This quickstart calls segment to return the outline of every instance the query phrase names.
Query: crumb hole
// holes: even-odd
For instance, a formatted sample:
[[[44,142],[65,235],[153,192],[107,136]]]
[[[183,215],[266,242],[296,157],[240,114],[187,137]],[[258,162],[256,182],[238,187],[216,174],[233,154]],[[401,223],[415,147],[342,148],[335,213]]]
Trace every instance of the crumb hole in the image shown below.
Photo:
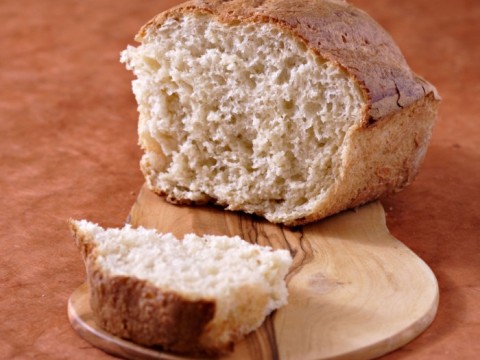
[[[279,84],[287,84],[290,79],[290,73],[286,68],[282,69],[276,80],[276,83]]]
[[[282,100],[282,108],[283,110],[288,112],[294,109],[295,105],[295,102],[292,100]]]
[[[156,71],[160,68],[160,64],[159,63],[156,59],[150,57],[146,57],[145,55],[144,60],[145,64],[152,70]]]
[[[307,116],[309,117],[313,117],[319,114],[321,109],[321,105],[319,103],[313,102],[307,102],[304,107],[304,110]]]

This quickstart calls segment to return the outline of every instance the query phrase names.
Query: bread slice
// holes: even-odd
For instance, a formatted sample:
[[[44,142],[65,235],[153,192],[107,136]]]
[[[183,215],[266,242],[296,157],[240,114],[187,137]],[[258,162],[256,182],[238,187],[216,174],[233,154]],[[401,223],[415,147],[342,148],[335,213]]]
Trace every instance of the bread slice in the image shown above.
[[[149,188],[176,203],[216,203],[230,210],[239,210],[264,216],[272,222],[298,226],[378,198],[387,193],[400,190],[413,180],[425,155],[440,98],[433,86],[412,72],[392,38],[367,14],[340,0],[280,0],[246,1],[192,0],[159,15],[142,27],[136,39],[141,43],[138,47],[129,46],[122,54],[121,60],[138,78],[132,83],[139,110],[139,141],[145,152],[140,164]]]
[[[287,303],[287,288],[284,280],[292,260],[288,250],[275,250],[246,242],[238,237],[206,235],[202,237],[190,234],[180,241],[170,234],[160,234],[153,230],[140,227],[135,229],[128,225],[121,229],[106,229],[85,220],[77,221],[71,220],[70,226],[85,262],[90,290],[91,306],[98,325],[113,334],[147,346],[157,345],[168,351],[194,353],[222,353],[232,349],[233,343],[260,326],[269,313]]]

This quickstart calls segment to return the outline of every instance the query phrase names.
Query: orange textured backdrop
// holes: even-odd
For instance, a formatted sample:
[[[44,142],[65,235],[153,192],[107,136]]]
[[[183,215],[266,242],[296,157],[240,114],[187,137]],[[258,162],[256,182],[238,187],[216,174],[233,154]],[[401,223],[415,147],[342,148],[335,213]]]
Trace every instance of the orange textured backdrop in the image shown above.
[[[0,186],[2,190],[0,212],[0,359],[106,359],[110,357],[79,338],[70,327],[66,313],[67,300],[71,292],[84,281],[84,267],[65,224],[68,218],[88,218],[107,226],[117,226],[123,223],[143,182],[138,166],[141,153],[136,144],[136,105],[130,89],[131,74],[119,63],[119,52],[129,43],[140,26],[158,12],[178,2],[165,0],[61,0],[1,0],[0,5]],[[438,315],[431,327],[417,339],[399,350],[388,355],[384,359],[474,359],[480,352],[480,239],[480,3],[476,0],[351,0],[379,21],[395,38],[413,69],[437,86],[443,98],[439,117],[422,170],[415,183],[405,191],[382,200],[391,232],[427,262],[438,277],[441,292]]]

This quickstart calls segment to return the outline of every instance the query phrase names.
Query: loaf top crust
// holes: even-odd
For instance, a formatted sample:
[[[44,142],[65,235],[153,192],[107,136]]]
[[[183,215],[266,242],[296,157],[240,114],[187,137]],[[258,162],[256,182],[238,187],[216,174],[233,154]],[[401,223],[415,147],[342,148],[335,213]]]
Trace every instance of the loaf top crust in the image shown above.
[[[151,31],[161,26],[166,19],[187,13],[210,14],[219,21],[229,24],[258,22],[275,24],[294,35],[320,56],[325,59],[336,63],[355,79],[362,90],[367,106],[362,125],[366,127],[389,115],[412,104],[430,93],[439,101],[440,98],[434,86],[419,76],[412,72],[398,47],[388,33],[366,13],[342,0],[191,0],[158,15],[143,26],[137,35],[136,40],[142,43]]]

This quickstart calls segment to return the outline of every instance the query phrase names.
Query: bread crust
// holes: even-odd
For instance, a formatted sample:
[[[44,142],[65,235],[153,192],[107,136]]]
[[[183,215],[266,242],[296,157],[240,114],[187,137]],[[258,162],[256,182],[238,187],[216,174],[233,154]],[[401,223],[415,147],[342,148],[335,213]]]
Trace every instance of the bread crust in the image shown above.
[[[186,13],[207,14],[214,16],[218,21],[229,24],[242,23],[271,23],[292,34],[321,57],[337,64],[353,77],[362,91],[368,107],[362,125],[369,126],[394,112],[399,111],[431,93],[436,100],[440,99],[435,87],[411,71],[398,47],[388,33],[373,19],[365,12],[341,0],[191,0],[158,15],[143,26],[137,35],[136,40],[141,42],[153,29],[160,27],[167,18],[179,16]]]
[[[173,292],[165,292],[160,290],[146,281],[128,277],[118,276],[106,276],[90,261],[87,271],[90,287],[90,297],[91,307],[98,325],[110,333],[120,337],[130,339],[136,343],[148,346],[161,346],[163,350],[185,353],[215,353],[223,349],[206,349],[200,340],[208,323],[213,319],[215,312],[215,301],[195,300],[186,299]]]
[[[163,291],[147,281],[125,276],[111,276],[102,272],[96,262],[97,256],[91,240],[91,236],[81,231],[74,222],[70,220],[69,224],[76,243],[80,250],[85,262],[90,292],[90,303],[96,321],[99,326],[110,333],[119,337],[129,339],[139,344],[150,346],[158,346],[167,351],[195,354],[216,354],[231,351],[233,347],[233,341],[221,347],[212,347],[201,340],[208,330],[208,324],[214,318],[216,306],[215,300],[201,299],[189,299],[174,292]]]

